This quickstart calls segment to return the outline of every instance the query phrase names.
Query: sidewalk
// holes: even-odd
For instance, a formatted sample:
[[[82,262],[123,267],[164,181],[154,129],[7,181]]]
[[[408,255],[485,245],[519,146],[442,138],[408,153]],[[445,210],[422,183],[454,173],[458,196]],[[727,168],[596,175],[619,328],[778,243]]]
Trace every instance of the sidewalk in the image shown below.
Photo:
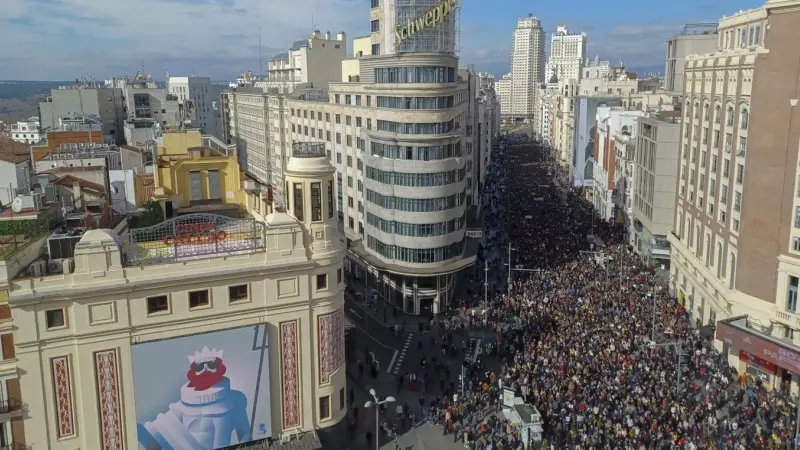
[[[360,293],[364,294],[366,291],[363,280],[357,280],[350,276],[346,281],[349,289],[345,296],[356,305],[372,319],[384,327],[389,328],[399,324],[401,331],[417,331],[419,323],[427,323],[430,318],[423,316],[410,315],[403,312],[396,306],[387,301],[381,296],[377,294],[377,299],[371,307],[367,307],[356,298],[356,293]]]

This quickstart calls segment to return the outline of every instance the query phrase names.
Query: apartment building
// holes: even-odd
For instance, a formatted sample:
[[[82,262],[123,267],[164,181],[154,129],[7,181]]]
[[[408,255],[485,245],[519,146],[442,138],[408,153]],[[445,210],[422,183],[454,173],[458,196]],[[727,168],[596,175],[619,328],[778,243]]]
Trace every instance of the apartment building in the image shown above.
[[[51,89],[50,94],[44,100],[39,103],[39,116],[41,127],[44,132],[61,128],[64,121],[70,121],[77,117],[96,121],[99,125],[99,132],[105,136],[109,136],[111,143],[124,144],[123,124],[127,116],[125,101],[123,99],[123,90],[119,88],[102,86],[98,83],[80,81],[76,85],[62,86],[56,89]]]
[[[501,108],[501,115],[504,121],[512,118],[512,77],[511,73],[506,73],[501,79],[496,81],[495,87]]]
[[[687,56],[714,52],[717,48],[719,38],[717,34],[717,23],[710,23],[706,24],[687,24],[679,34],[667,40],[664,78],[664,90],[671,93],[682,94],[684,90],[684,68]]]
[[[582,70],[586,56],[587,44],[587,33],[570,33],[567,26],[559,25],[555,33],[551,34],[551,41],[550,52],[545,73],[545,80],[549,80],[554,76],[560,79],[577,79],[579,82],[583,74]]]
[[[40,141],[41,137],[40,132],[40,125],[38,117],[30,117],[25,121],[21,121],[11,125],[11,140],[21,143],[30,144],[34,144]]]
[[[593,203],[601,219],[620,225],[625,225],[628,214],[628,202],[626,198],[629,180],[626,174],[630,175],[632,171],[633,152],[636,136],[636,120],[645,114],[641,111],[626,111],[619,107],[601,105],[597,107],[595,118],[595,134],[592,141],[594,146],[590,163],[592,173]]]
[[[511,69],[510,73],[511,85],[511,112],[508,118],[514,120],[533,120],[535,100],[537,87],[545,81],[545,33],[540,20],[530,14],[528,17],[519,19],[514,34],[511,58]]]
[[[167,129],[177,129],[186,126],[191,127],[191,121],[195,118],[194,114],[187,114],[177,96],[168,92],[164,87],[159,87],[151,76],[139,73],[134,77],[126,77],[107,80],[106,84],[123,90],[123,97],[127,115],[124,122],[124,130],[125,140],[128,145],[143,147],[150,141],[158,139],[162,130]]]
[[[632,195],[626,195],[632,209],[633,226],[628,228],[634,250],[648,266],[670,268],[670,248],[668,237],[673,225],[675,213],[675,189],[678,173],[678,161],[680,153],[680,114],[663,113],[665,114],[638,118],[635,145],[633,175],[630,185],[626,187],[632,191]]]
[[[150,226],[130,228],[124,220],[94,229],[69,229],[70,258],[55,260],[39,246],[28,247],[28,264],[9,280],[8,299],[14,320],[16,357],[22,392],[33,392],[22,423],[27,437],[35,436],[35,446],[51,449],[96,448],[214,447],[268,445],[268,440],[293,443],[300,448],[319,448],[340,442],[348,409],[344,364],[344,251],[338,235],[333,187],[334,169],[323,152],[299,154],[291,158],[285,176],[294,194],[286,212],[252,216],[241,203],[236,217],[216,213],[243,196],[233,148],[195,131],[167,133],[159,153],[158,202],[177,202],[176,195],[194,203],[197,191],[206,210],[161,208],[167,217]],[[192,425],[205,421],[212,425],[199,431]],[[170,199],[162,199],[159,191],[168,191]]]
[[[797,144],[800,139],[800,115],[795,113],[800,82],[797,75],[800,1],[768,0],[762,7],[723,17],[719,23],[717,49],[710,54],[687,56],[684,79],[684,103],[679,180],[676,184],[676,214],[669,240],[673,250],[671,281],[679,302],[701,323],[716,326],[716,343],[740,369],[763,379],[768,387],[790,381],[797,392],[800,355],[799,339],[800,319],[797,314],[797,288],[800,277],[800,222],[795,214],[799,206]]]
[[[346,34],[340,31],[333,40],[329,31],[323,35],[319,30],[315,30],[309,38],[297,41],[287,52],[275,55],[268,61],[268,77],[265,83],[259,83],[259,87],[263,87],[268,93],[280,93],[287,94],[292,92],[296,86],[304,84],[322,85],[330,81],[339,81],[341,77],[342,62],[347,54]]]
[[[167,75],[167,81],[166,90],[170,97],[176,99],[182,109],[181,116],[190,118],[192,127],[201,129],[204,133],[221,137],[221,113],[219,104],[221,88],[213,84],[209,77],[189,76],[171,76]]]
[[[341,61],[340,77],[325,84],[298,84],[289,95],[256,94],[240,87],[226,94],[225,114],[228,139],[236,139],[242,161],[242,146],[261,145],[260,137],[247,137],[238,121],[244,109],[267,120],[264,142],[272,165],[269,180],[254,175],[262,189],[282,205],[291,200],[283,175],[286,158],[294,147],[321,144],[337,170],[336,190],[340,224],[349,242],[347,269],[400,309],[411,314],[442,311],[450,301],[458,272],[474,261],[475,242],[465,234],[468,217],[474,217],[479,200],[481,182],[494,135],[499,131],[499,107],[493,91],[491,78],[458,68],[451,5],[433,1],[373,1],[370,11],[372,34],[353,39],[353,55]],[[406,18],[442,7],[443,19],[431,27],[403,29],[403,42],[386,45],[397,36],[387,38],[381,30],[394,29],[391,21],[382,19],[386,7]],[[231,102],[262,96],[267,110],[258,105],[234,106]],[[253,119],[259,126],[247,131],[254,136],[260,134],[260,119]],[[248,158],[242,165],[252,176],[255,172]]]

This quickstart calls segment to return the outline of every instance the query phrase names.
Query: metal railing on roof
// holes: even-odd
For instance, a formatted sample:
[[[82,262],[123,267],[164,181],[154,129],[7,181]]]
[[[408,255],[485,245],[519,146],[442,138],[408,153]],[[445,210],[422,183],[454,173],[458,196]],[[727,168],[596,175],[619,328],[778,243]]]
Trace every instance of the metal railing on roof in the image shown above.
[[[301,158],[328,157],[327,155],[324,142],[296,142],[292,144],[292,157]]]

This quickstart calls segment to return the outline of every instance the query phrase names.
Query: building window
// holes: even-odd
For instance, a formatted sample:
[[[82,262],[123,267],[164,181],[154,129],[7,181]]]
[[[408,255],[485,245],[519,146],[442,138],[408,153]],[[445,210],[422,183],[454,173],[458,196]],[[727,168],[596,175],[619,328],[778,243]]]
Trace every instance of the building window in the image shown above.
[[[342,270],[340,267],[338,270],[337,268],[337,284],[341,284],[343,279]]]
[[[335,123],[337,124],[341,124],[341,115],[339,114],[335,114]]]
[[[380,44],[372,44],[371,49],[371,53],[373,56],[380,55]]]
[[[229,302],[232,303],[237,302],[244,301],[248,300],[249,296],[249,292],[248,285],[243,285],[229,286]]]
[[[789,276],[788,290],[787,295],[786,306],[786,310],[795,314],[797,309],[798,283],[798,277],[794,276]]]
[[[325,420],[331,418],[330,403],[330,396],[326,396],[319,399],[319,414],[320,420]]]
[[[210,305],[210,298],[208,290],[202,290],[196,291],[189,292],[189,309],[205,307]]]
[[[746,129],[748,128],[749,120],[749,114],[747,109],[743,108],[741,111],[740,116],[740,128],[742,129]]]
[[[332,218],[334,213],[333,198],[333,192],[334,190],[333,185],[333,181],[329,181],[328,184],[327,196],[328,210],[328,218]]]
[[[371,32],[379,32],[380,30],[380,21],[376,19],[371,21]]]
[[[731,105],[727,108],[726,121],[726,125],[729,126],[733,126],[734,118],[734,109]]]
[[[150,314],[164,313],[169,311],[169,305],[168,296],[164,295],[147,298],[147,312],[150,316]]]
[[[48,329],[61,328],[66,327],[65,318],[65,313],[63,308],[48,310],[45,312],[46,318],[46,325]]]
[[[796,228],[800,228],[800,207],[795,207],[795,211],[794,226]]]
[[[800,252],[800,237],[793,237],[792,240],[792,247],[793,251],[798,252]]]
[[[371,8],[378,8],[379,6],[379,0],[371,0]]]
[[[316,277],[316,288],[319,292],[319,290],[324,290],[328,288],[328,279],[327,274],[317,274]]]
[[[321,183],[311,183],[311,203],[312,221],[322,221],[322,202]]]
[[[304,201],[303,194],[302,183],[293,183],[293,192],[294,196],[293,200],[294,214],[298,221],[304,221]]]
[[[345,397],[345,389],[341,388],[339,392],[339,404],[340,408],[339,409],[341,410],[345,409],[346,404]]]

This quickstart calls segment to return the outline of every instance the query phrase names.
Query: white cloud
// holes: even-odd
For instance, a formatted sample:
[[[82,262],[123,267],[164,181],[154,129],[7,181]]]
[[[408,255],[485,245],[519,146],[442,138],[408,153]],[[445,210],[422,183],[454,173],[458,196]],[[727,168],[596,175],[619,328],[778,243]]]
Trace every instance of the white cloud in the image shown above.
[[[147,69],[160,77],[165,70],[183,74],[194,69],[198,74],[229,77],[243,70],[258,69],[258,27],[262,26],[262,47],[265,61],[275,53],[286,50],[294,41],[307,37],[311,31],[312,19],[323,32],[330,30],[333,35],[342,30],[366,30],[369,22],[367,11],[362,2],[355,0],[111,0],[3,0],[3,15],[0,19],[0,41],[8,44],[0,49],[0,68],[0,79],[72,79],[76,77],[92,75],[98,78],[115,75],[127,68],[130,74],[139,67],[143,58]]]

